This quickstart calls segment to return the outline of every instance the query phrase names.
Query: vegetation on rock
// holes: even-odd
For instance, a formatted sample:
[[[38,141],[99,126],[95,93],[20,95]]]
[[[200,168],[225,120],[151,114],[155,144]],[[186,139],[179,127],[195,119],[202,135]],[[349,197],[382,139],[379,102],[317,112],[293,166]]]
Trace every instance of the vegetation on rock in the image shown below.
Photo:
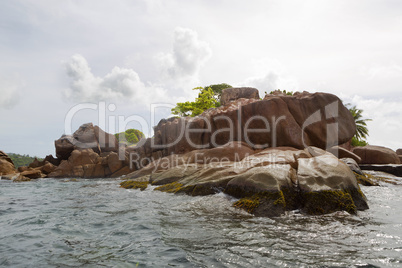
[[[370,174],[370,178],[367,174],[362,175],[355,172],[354,173],[354,174],[356,178],[358,183],[365,186],[378,186],[380,185],[376,182],[372,180],[372,176]]]
[[[181,184],[177,182],[171,182],[173,183],[166,184],[155,188],[154,190],[170,193],[176,193],[182,190],[183,184]]]
[[[366,186],[378,186],[380,185],[379,182],[383,182],[396,185],[397,183],[397,182],[389,178],[376,176],[366,173],[363,174],[365,175],[361,175],[355,172],[354,173],[356,178],[359,184]]]
[[[276,192],[263,192],[254,194],[254,195],[242,198],[234,203],[233,202],[233,207],[242,209],[246,211],[251,214],[254,214],[260,205],[265,205],[269,203],[274,208],[270,209],[275,213],[275,211],[279,210],[279,215],[286,207],[286,200],[284,195],[282,191]]]
[[[305,212],[310,215],[321,215],[325,213],[330,213],[341,210],[341,211],[345,211],[351,214],[356,214],[357,210],[356,206],[350,193],[342,190],[325,190],[327,191],[312,192],[304,193],[304,197],[306,201],[304,208]]]
[[[364,146],[368,145],[367,141],[366,140],[369,135],[368,132],[367,123],[368,121],[372,121],[372,119],[363,119],[363,109],[359,109],[355,106],[351,106],[353,107],[348,108],[352,115],[355,121],[356,127],[356,132],[351,142],[352,146]],[[350,105],[351,104],[347,104],[344,106],[349,107]]]
[[[15,167],[17,168],[23,166],[27,166],[35,160],[35,158],[37,158],[39,162],[40,161],[43,161],[43,158],[39,158],[35,157],[27,155],[22,155],[14,153],[7,153],[10,158],[13,162]]]
[[[128,145],[128,146],[136,144],[143,138],[145,138],[145,135],[140,131],[136,129],[129,129],[124,132],[118,133],[115,134],[116,138],[119,142],[120,143],[124,143]]]
[[[182,116],[189,116],[193,117],[200,114],[206,110],[211,108],[215,108],[220,106],[220,97],[223,90],[224,89],[232,87],[225,83],[217,84],[204,87],[197,87],[192,90],[198,90],[200,91],[195,101],[191,102],[187,101],[183,103],[177,103],[175,108],[171,110],[172,114]]]
[[[140,189],[142,191],[146,189],[148,185],[148,182],[146,181],[136,181],[128,180],[120,183],[120,187],[122,188],[131,189]]]
[[[268,94],[274,94],[276,92],[280,92],[284,93],[284,94],[289,96],[293,96],[294,92],[293,91],[289,91],[283,90],[282,91],[279,89],[277,90],[272,91]],[[267,93],[265,90],[265,95],[267,95]]]

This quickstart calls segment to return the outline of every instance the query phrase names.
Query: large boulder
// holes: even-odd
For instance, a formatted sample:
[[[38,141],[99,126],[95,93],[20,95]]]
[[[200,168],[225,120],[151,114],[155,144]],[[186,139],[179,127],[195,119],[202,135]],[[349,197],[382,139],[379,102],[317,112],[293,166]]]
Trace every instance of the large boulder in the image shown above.
[[[16,174],[16,169],[13,162],[12,161],[8,155],[2,151],[0,151],[0,175]]]
[[[361,162],[361,158],[357,155],[346,149],[340,146],[334,146],[327,150],[329,152],[333,154],[339,158],[340,159],[345,158],[349,158],[353,159],[356,163],[360,163]]]
[[[56,153],[57,158],[63,160],[67,160],[75,149],[91,149],[95,152],[99,154],[103,152],[117,152],[119,147],[118,142],[115,136],[111,134],[105,132],[97,126],[93,126],[92,123],[88,123],[80,126],[78,130],[72,135],[64,135],[59,139],[55,141]]]
[[[221,191],[240,199],[234,205],[258,216],[277,216],[289,210],[299,209],[308,214],[323,214],[343,210],[354,213],[358,210],[363,210],[368,208],[365,197],[361,192],[354,175],[350,168],[331,154],[318,148],[310,147],[303,150],[288,147],[270,148],[260,151],[255,151],[241,143],[230,143],[224,147],[209,150],[226,150],[225,156],[217,155],[215,161],[210,161],[208,150],[197,150],[181,155],[173,155],[159,159],[151,163],[146,167],[127,175],[128,181],[121,185],[132,187],[137,183],[147,182],[160,186],[154,189],[171,193],[186,193],[190,195],[204,195],[216,193]],[[238,156],[227,159],[227,155],[237,155]]]
[[[63,135],[57,140],[55,140],[55,145],[56,155],[58,159],[64,160],[68,159],[71,153],[75,148],[74,143],[74,137],[73,139],[72,135]]]
[[[29,170],[22,172],[21,171],[21,175],[30,179],[37,179],[45,177],[45,176],[41,171],[40,169],[29,169]]]
[[[60,164],[48,174],[48,177],[55,178],[67,178],[71,177],[90,178],[101,178],[113,176],[114,177],[125,175],[133,171],[133,170],[125,168],[124,161],[120,160],[118,154],[114,152],[108,152],[100,154],[100,155],[91,149],[75,149],[67,160],[62,160]],[[47,166],[45,165],[42,170]]]
[[[241,88],[228,88],[223,90],[221,96],[220,100],[220,104],[223,106],[227,105],[231,102],[237,100],[241,98],[250,99],[260,99],[258,89],[249,87],[243,87]]]
[[[352,158],[340,158],[340,160],[346,164],[352,171],[360,175],[364,175],[360,167],[356,161]]]
[[[239,141],[244,142],[254,149],[262,149],[270,147],[287,146],[302,149],[308,146],[313,146],[325,149],[347,142],[353,137],[356,127],[352,116],[349,111],[335,95],[324,93],[314,93],[302,92],[293,96],[283,95],[266,95],[264,100],[242,98],[231,102],[227,105],[205,111],[199,116],[193,117],[164,119],[154,128],[155,136],[139,145],[135,150],[143,158],[151,158],[155,155],[166,156],[173,154],[182,154],[194,150],[218,147],[232,141]]]
[[[395,151],[389,148],[380,146],[366,145],[368,146],[360,147],[355,147],[352,152],[357,155],[361,158],[361,160],[360,164],[399,164],[401,163],[399,158]]]
[[[48,176],[53,178],[64,177],[84,177],[84,170],[83,166],[89,165],[93,165],[101,162],[100,156],[91,149],[80,149],[82,150],[75,149],[70,155],[69,160],[62,160],[59,166],[52,172]]]

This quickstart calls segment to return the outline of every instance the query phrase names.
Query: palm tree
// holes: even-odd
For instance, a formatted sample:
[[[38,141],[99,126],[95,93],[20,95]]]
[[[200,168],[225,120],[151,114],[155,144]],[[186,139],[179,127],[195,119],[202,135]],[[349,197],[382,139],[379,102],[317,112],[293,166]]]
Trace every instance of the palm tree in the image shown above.
[[[373,120],[371,119],[363,119],[362,117],[363,110],[361,109],[356,108],[356,106],[354,106],[350,108],[349,109],[355,121],[356,125],[356,132],[354,137],[355,137],[357,141],[361,141],[367,139],[368,135],[369,136],[366,122],[371,121]],[[345,106],[347,107],[351,104],[347,104]]]

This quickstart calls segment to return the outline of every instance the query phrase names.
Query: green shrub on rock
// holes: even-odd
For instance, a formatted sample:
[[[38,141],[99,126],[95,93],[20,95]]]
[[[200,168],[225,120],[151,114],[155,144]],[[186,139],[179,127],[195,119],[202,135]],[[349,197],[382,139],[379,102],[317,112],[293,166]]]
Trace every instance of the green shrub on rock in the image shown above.
[[[145,135],[140,131],[136,129],[129,129],[124,132],[114,134],[119,142],[120,143],[124,143],[130,146],[131,145],[137,144],[142,138],[145,138]]]

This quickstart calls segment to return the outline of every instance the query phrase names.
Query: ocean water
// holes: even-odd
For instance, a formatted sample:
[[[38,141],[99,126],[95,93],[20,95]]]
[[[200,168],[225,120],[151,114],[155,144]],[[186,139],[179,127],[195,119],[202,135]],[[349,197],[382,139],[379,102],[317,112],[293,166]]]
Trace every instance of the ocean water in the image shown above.
[[[163,193],[149,188],[144,191],[119,189],[120,180],[107,179],[97,180],[42,179],[37,181],[18,183],[0,180],[0,267],[208,267],[402,267],[402,185],[384,184],[380,187],[361,187],[369,201],[370,209],[355,216],[342,212],[321,216],[305,216],[295,211],[277,218],[258,218],[231,207],[234,199],[221,193],[212,196],[196,197]]]

